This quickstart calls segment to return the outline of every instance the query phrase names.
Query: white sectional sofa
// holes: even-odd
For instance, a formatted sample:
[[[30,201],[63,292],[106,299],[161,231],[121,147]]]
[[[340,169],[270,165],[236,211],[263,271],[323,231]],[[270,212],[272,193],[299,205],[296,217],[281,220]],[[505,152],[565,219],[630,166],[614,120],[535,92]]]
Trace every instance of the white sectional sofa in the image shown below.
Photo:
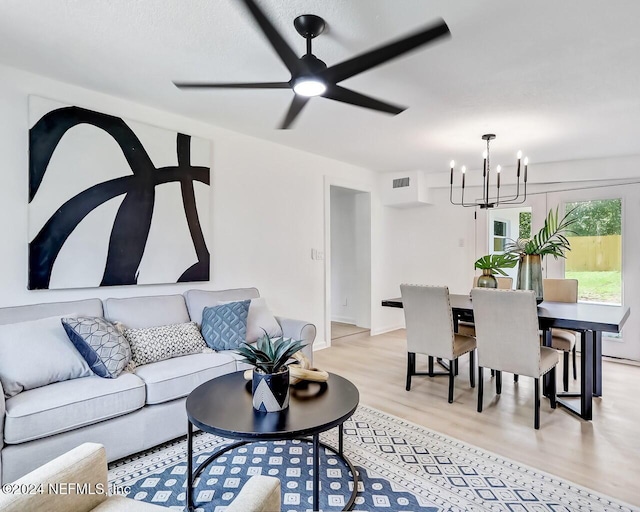
[[[215,377],[244,369],[235,353],[226,351],[182,356],[137,367],[134,373],[123,373],[114,380],[91,376],[56,383],[22,392],[6,400],[0,385],[0,479],[2,483],[14,481],[37,467],[85,442],[99,443],[105,447],[108,460],[113,461],[186,434],[187,422],[185,407],[186,396],[198,385]],[[122,323],[131,328],[141,328],[193,321],[200,324],[203,307],[214,305],[220,301],[232,301],[259,298],[259,291],[253,288],[218,291],[191,290],[182,295],[170,295],[100,300],[94,299],[0,308],[0,324],[16,323],[60,315],[104,316],[109,321]],[[316,327],[308,322],[276,317],[284,336],[305,340],[305,354],[311,359]]]

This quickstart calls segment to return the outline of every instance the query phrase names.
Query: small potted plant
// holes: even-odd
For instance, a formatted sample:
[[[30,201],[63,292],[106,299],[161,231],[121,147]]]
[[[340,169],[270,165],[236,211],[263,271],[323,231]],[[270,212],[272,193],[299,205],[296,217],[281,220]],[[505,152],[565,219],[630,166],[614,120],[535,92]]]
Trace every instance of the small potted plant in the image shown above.
[[[492,254],[486,255],[478,259],[475,263],[475,268],[483,270],[483,274],[478,279],[477,287],[497,288],[497,281],[493,274],[499,274],[506,277],[508,275],[501,269],[506,268],[514,268],[519,260],[516,255],[508,253],[503,254]]]
[[[571,250],[569,240],[564,235],[571,232],[570,228],[577,220],[573,215],[573,210],[569,211],[560,220],[558,207],[555,211],[550,210],[542,228],[535,236],[529,239],[519,239],[509,244],[507,248],[510,253],[519,256],[519,265],[516,289],[534,290],[536,294],[537,303],[543,302],[542,260],[544,256],[551,255],[556,259],[566,257],[565,252]]]
[[[289,404],[289,386],[290,376],[287,361],[306,344],[301,341],[282,337],[272,338],[265,332],[264,336],[258,339],[255,345],[243,343],[235,351],[244,357],[243,361],[254,366],[252,380],[252,386],[253,406],[256,410],[264,412],[278,412],[287,408]]]

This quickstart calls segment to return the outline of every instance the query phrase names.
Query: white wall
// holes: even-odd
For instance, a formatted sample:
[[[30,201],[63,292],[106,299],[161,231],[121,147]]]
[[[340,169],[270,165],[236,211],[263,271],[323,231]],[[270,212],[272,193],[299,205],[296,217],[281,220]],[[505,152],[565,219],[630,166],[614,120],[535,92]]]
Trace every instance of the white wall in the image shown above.
[[[356,323],[356,313],[355,309],[357,288],[356,267],[356,193],[339,187],[331,187],[330,207],[331,211],[331,306],[332,321],[354,324]]]
[[[448,286],[451,293],[468,293],[472,284],[474,272],[473,268],[475,240],[473,209],[454,206],[449,203],[449,190],[434,189],[429,199],[433,204],[413,208],[401,209],[385,206],[381,229],[384,242],[384,253],[383,258],[384,278],[381,286],[385,297],[399,297],[401,283],[444,285]],[[381,308],[373,313],[380,315],[379,331],[395,329],[404,325],[403,311],[390,308]]]
[[[371,247],[371,193],[359,193],[355,195],[355,239],[356,249],[355,258],[356,270],[355,313],[356,325],[362,327],[371,328],[371,285],[373,279],[378,280],[380,275],[372,276],[371,267],[372,262]]]
[[[336,176],[372,186],[376,180],[371,171],[232,132],[197,121],[10,68],[0,67],[0,145],[2,185],[0,189],[0,284],[0,306],[100,297],[178,293],[193,287],[216,289],[255,285],[267,299],[274,313],[313,322],[318,328],[318,340],[324,341],[324,263],[310,258],[310,248],[324,248],[324,176]],[[26,287],[27,271],[27,242],[28,123],[26,98],[30,93],[206,138],[212,141],[211,229],[207,236],[212,259],[211,283],[114,287],[98,289],[28,291]]]

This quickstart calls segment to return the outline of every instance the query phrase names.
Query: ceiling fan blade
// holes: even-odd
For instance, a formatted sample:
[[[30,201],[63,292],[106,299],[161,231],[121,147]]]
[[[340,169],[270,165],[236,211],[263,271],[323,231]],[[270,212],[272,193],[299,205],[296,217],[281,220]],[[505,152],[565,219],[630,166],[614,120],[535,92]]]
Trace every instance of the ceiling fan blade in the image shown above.
[[[279,56],[292,75],[297,75],[306,70],[306,66],[301,62],[299,58],[266,16],[254,0],[242,0],[247,7],[274,49]]]
[[[339,82],[367,70],[393,59],[422,45],[430,42],[438,38],[450,35],[450,31],[444,20],[440,19],[438,22],[416,33],[366,52],[348,60],[330,67],[322,73],[323,77],[333,83]]]
[[[406,107],[402,107],[390,104],[371,97],[337,85],[330,85],[322,96],[326,98],[366,108],[384,112],[396,115],[406,110]]]
[[[310,97],[295,95],[294,98],[286,115],[285,118],[279,128],[282,129],[288,129],[292,123],[307,103],[309,101]]]
[[[173,82],[176,87],[180,89],[199,89],[214,88],[259,89],[279,89],[292,88],[288,82],[268,82],[246,83],[218,83],[196,82]]]

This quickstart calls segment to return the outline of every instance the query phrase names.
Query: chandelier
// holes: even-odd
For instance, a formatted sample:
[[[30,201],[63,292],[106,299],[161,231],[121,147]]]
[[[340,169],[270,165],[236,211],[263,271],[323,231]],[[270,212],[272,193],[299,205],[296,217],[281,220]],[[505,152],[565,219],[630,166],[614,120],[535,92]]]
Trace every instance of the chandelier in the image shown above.
[[[482,200],[479,202],[465,202],[464,198],[465,190],[466,167],[462,165],[461,170],[462,179],[461,184],[461,198],[459,202],[453,201],[454,175],[455,161],[450,161],[450,202],[455,205],[460,205],[466,207],[479,207],[482,209],[492,208],[502,204],[523,204],[526,200],[527,175],[528,157],[524,157],[524,185],[522,198],[520,194],[521,162],[522,152],[518,150],[517,157],[517,169],[516,174],[517,182],[515,196],[500,199],[501,173],[501,165],[496,166],[496,176],[495,197],[490,197],[491,164],[490,159],[490,141],[496,138],[496,134],[486,134],[481,137],[486,141],[486,149],[483,154],[483,183]]]

